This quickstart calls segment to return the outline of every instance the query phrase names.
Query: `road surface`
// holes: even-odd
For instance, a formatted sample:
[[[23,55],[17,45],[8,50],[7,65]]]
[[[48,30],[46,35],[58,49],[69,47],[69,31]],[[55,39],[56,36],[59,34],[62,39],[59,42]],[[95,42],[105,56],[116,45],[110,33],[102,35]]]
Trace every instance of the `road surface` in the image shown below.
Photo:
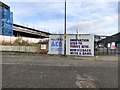
[[[44,55],[28,53],[11,53],[3,52],[2,57],[2,84],[3,88],[117,88],[118,86],[118,62],[116,61],[104,61],[86,60],[80,60],[76,59],[73,57],[67,57],[51,55]]]

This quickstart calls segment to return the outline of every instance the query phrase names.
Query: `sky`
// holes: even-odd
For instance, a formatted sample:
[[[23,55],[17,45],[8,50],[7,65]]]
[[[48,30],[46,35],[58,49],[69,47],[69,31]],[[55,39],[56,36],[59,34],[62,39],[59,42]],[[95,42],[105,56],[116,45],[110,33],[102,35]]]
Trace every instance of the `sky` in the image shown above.
[[[107,35],[112,35],[118,32],[118,0],[66,0],[67,4],[67,9],[66,7],[67,13],[67,33],[70,34],[75,34],[77,31],[81,34],[88,34]],[[13,11],[14,23],[17,24],[18,24],[41,30],[42,31],[44,31],[52,33],[63,34],[64,32],[64,17],[65,13],[64,0],[22,0],[0,0],[10,6],[12,13]]]

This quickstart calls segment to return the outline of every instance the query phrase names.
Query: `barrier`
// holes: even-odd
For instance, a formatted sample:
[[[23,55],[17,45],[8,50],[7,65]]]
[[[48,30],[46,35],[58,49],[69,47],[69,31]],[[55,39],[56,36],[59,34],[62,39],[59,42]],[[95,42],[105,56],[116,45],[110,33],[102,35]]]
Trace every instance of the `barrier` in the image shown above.
[[[1,45],[0,47],[0,51],[11,51],[24,52],[37,52],[37,47],[33,46],[7,46]]]

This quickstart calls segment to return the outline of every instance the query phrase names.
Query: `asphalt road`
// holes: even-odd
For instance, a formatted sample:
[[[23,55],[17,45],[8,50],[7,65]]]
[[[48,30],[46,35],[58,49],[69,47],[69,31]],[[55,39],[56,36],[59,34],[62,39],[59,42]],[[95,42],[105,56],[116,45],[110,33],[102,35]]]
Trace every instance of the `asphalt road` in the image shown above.
[[[7,53],[5,52],[1,55],[3,56],[2,59],[2,84],[3,88],[117,88],[118,86],[118,62],[107,61],[101,61],[79,60],[72,57],[55,56],[45,55],[36,54],[28,53]]]

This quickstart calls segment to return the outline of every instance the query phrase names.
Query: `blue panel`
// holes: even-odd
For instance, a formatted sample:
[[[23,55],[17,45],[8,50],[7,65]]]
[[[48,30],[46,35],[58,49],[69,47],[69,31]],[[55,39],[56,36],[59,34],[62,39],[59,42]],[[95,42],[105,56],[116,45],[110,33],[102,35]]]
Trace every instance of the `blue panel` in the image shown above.
[[[2,7],[0,7],[0,35],[2,35]]]
[[[11,11],[5,8],[2,8],[2,35],[11,36],[13,36],[13,13],[11,12],[9,12]]]

